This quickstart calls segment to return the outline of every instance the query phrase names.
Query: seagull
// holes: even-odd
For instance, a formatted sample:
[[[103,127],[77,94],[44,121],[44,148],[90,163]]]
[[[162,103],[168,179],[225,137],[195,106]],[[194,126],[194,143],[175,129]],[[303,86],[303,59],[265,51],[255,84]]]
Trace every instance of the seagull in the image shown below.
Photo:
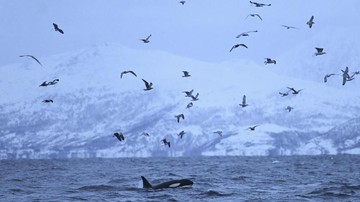
[[[182,118],[184,121],[184,115],[182,114],[178,114],[180,115],[175,115],[175,119],[176,117],[178,124],[180,122],[180,118]]]
[[[313,54],[316,56],[326,54],[326,52],[323,52],[323,48],[318,48],[316,47],[314,48],[318,51]]]
[[[282,26],[286,28],[287,29],[299,29],[293,26],[281,25]]]
[[[243,95],[242,103],[238,105],[242,106],[240,107],[245,107],[249,105],[246,103],[246,95]]]
[[[186,107],[186,108],[190,108],[193,107],[193,103],[191,101]]]
[[[324,83],[326,83],[328,78],[336,74],[332,73],[330,74],[326,74],[324,78]]]
[[[233,51],[232,50],[241,46],[247,48],[249,48],[244,44],[235,44],[237,45],[233,45],[229,52]]]
[[[142,135],[149,137],[150,136],[149,133],[145,132],[143,132]]]
[[[197,93],[196,96],[191,95],[190,97],[192,98],[192,101],[196,101],[199,100],[198,95],[199,97],[199,93]]]
[[[169,148],[170,146],[170,142],[166,140],[166,139],[165,137],[162,141],[166,147],[166,144]]]
[[[183,0],[178,2],[181,3],[183,5],[187,2]]]
[[[260,126],[258,125],[254,125],[256,126],[248,127],[248,130],[254,131],[256,127]]]
[[[259,32],[256,30],[252,31],[250,31],[244,32],[236,36],[236,38],[240,38],[242,36],[249,36],[249,33],[255,32]]]
[[[133,71],[129,70],[130,71],[125,71],[121,72],[120,78],[122,78],[124,74],[130,73],[134,75],[136,78],[137,76]]]
[[[142,79],[145,84],[145,87],[147,87],[143,90],[148,91],[152,89],[153,89],[152,86],[153,85],[151,81],[149,84],[146,80]]]
[[[287,112],[292,112],[290,111],[294,108],[290,106],[288,106],[284,109],[287,110],[289,111]]]
[[[112,135],[116,137],[118,137],[116,138],[120,141],[126,140],[125,139],[124,135],[120,132],[120,133],[117,132]]]
[[[298,93],[304,89],[296,90],[293,88],[287,87],[290,91],[294,91],[291,93],[295,95],[298,94],[300,94]]]
[[[212,132],[219,135],[219,136],[223,136],[222,135],[223,132],[219,130],[220,131],[216,131]]]
[[[151,34],[145,39],[139,39],[145,43],[149,43],[150,42],[149,39],[152,35]]]
[[[40,87],[44,87],[48,86],[48,85],[47,81],[45,81],[40,85],[38,86]]]
[[[18,57],[29,57],[33,59],[39,64],[42,66],[42,65],[39,60],[35,57],[31,55],[21,55]]]
[[[185,131],[181,131],[178,135],[180,138],[181,140],[182,138],[185,133]]]
[[[182,71],[184,75],[181,77],[190,77],[191,76],[188,71]]]
[[[192,97],[192,93],[194,90],[193,89],[190,91],[184,91],[182,92],[186,94],[185,97]]]
[[[51,99],[45,99],[47,100],[43,100],[42,102],[47,103],[53,103],[53,100]]]
[[[54,85],[58,83],[59,81],[59,79],[54,79],[54,80],[47,83],[47,85]]]
[[[288,96],[290,94],[288,92],[282,93],[283,92],[279,92],[280,95],[282,95],[282,97]]]
[[[57,24],[53,23],[54,29],[54,30],[60,32],[58,33],[64,34],[64,31],[63,30],[59,28]]]
[[[306,23],[309,27],[310,28],[312,28],[312,25],[316,22],[313,22],[314,18],[314,16],[311,16],[310,20]]]
[[[266,4],[254,2],[250,1],[250,3],[255,5],[255,7],[262,7],[267,6],[271,6],[271,4]]]
[[[349,71],[348,67],[346,67],[345,70],[341,70],[343,73],[342,78],[343,76],[343,80],[342,85],[345,85],[346,82],[350,77],[348,73]]]
[[[246,20],[249,16],[253,17],[257,17],[261,20],[262,20],[261,16],[258,14],[251,14],[247,15],[248,16],[244,19]]]
[[[264,63],[266,64],[264,65],[269,64],[276,64],[276,60],[274,60],[270,58],[265,58],[266,60]]]

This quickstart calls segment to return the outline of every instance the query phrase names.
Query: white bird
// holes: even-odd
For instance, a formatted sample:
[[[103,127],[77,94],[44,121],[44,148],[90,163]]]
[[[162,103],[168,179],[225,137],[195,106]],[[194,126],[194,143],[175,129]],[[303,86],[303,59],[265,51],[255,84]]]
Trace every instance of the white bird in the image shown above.
[[[233,51],[232,50],[241,46],[247,48],[249,48],[244,44],[236,44],[233,46],[232,47],[229,52]]]
[[[286,28],[287,29],[299,29],[293,26],[281,25],[282,26]]]
[[[252,31],[250,31],[244,32],[236,36],[236,38],[240,38],[242,36],[249,36],[249,33],[255,32],[259,32],[256,30]]]
[[[267,6],[271,6],[271,4],[267,4],[254,2],[250,1],[251,4],[255,5],[255,7],[262,7]]]

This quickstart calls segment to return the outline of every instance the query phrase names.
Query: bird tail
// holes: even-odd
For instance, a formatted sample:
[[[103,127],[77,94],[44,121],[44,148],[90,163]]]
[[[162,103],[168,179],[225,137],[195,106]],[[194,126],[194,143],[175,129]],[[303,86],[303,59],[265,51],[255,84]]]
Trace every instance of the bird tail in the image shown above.
[[[141,176],[143,184],[143,188],[152,188],[152,186],[147,179],[143,176]]]

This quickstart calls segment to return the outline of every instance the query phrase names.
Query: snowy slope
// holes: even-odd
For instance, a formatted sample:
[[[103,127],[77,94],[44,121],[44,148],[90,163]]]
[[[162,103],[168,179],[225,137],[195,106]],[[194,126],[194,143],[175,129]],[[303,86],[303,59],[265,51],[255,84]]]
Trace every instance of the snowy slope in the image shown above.
[[[357,117],[360,111],[359,94],[352,90],[360,84],[355,80],[341,87],[326,84],[315,79],[303,79],[309,76],[307,72],[291,75],[278,72],[286,69],[285,65],[261,65],[245,60],[236,60],[215,64],[205,63],[159,51],[138,51],[114,44],[105,44],[39,59],[45,66],[40,66],[30,59],[20,58],[19,63],[0,67],[0,93],[7,96],[0,97],[0,158],[116,157],[135,156],[140,157],[157,156],[210,155],[241,155],[318,154],[320,149],[326,151],[321,153],[336,153],[341,146],[336,141],[330,144],[314,144],[333,140],[339,133],[330,131],[336,126]],[[190,102],[190,98],[185,97],[183,91],[192,89],[200,94],[199,98],[189,110],[185,106]],[[277,93],[287,91],[288,86],[303,90],[300,94],[282,97]],[[150,91],[143,91],[144,85],[141,78],[154,83],[154,89]],[[125,142],[120,142],[111,135],[119,130],[125,134]],[[53,86],[38,87],[43,82],[59,78],[59,83]],[[125,70],[134,70],[139,77],[127,74],[120,80],[120,73]],[[249,106],[242,109],[239,104],[245,93]],[[160,142],[164,137],[171,141],[171,148],[166,147]],[[186,116],[178,124],[174,116],[182,113]],[[188,70],[192,76],[188,78],[182,78],[182,70]],[[247,130],[248,126],[261,125],[254,131]],[[183,129],[186,133],[181,140],[177,135]],[[53,99],[55,103],[41,103],[45,99]],[[222,129],[223,137],[212,132]],[[295,109],[289,113],[285,109],[289,105]],[[357,127],[356,123],[350,122],[348,128]],[[149,137],[140,135],[144,132],[150,133]],[[352,148],[351,153],[358,153]],[[360,137],[354,133],[355,138]]]

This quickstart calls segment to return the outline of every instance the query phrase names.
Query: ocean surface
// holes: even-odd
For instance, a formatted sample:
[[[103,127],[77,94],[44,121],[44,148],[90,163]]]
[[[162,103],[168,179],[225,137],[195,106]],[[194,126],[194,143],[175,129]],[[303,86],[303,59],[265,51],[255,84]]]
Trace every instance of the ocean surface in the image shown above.
[[[162,158],[133,158],[99,159],[29,160],[0,160],[0,201],[113,201],[264,201],[360,201],[360,156],[354,155],[344,155],[326,156],[298,156],[276,157],[200,157]],[[175,188],[155,190],[142,189],[141,175],[145,176],[153,185],[169,180],[187,178],[192,180],[195,184],[190,188]]]

